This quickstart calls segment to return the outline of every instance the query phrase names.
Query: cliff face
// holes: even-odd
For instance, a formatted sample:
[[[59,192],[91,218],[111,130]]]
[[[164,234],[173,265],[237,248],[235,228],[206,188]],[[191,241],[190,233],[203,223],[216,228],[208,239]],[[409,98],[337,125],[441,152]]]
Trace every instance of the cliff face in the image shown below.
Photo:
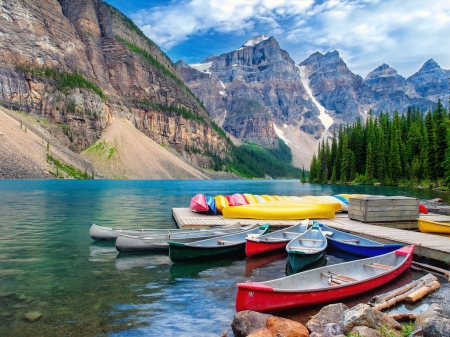
[[[276,135],[273,127],[273,123],[280,125],[289,124],[306,130],[311,120],[319,127],[311,133],[319,138],[323,128],[318,118],[319,112],[317,108],[310,99],[302,84],[299,70],[287,52],[281,49],[273,37],[260,36],[246,42],[243,46],[236,50],[222,55],[209,57],[199,64],[187,66],[180,61],[177,65],[187,84],[205,104],[214,119],[227,131],[237,138],[255,141],[263,145],[271,146]],[[247,113],[242,114],[242,101],[235,104],[234,101],[243,99],[249,102],[254,102],[263,108],[254,113],[252,109],[247,109]]]
[[[132,22],[112,7],[100,0],[44,0],[39,2],[28,0],[10,0],[1,3],[0,32],[0,100],[4,106],[46,118],[57,126],[50,125],[49,130],[72,149],[79,153],[98,139],[110,120],[115,116],[125,117],[133,122],[136,127],[157,142],[170,146],[182,151],[186,148],[196,148],[202,151],[205,143],[210,151],[224,155],[227,148],[226,141],[210,128],[208,114],[185,86],[177,69],[158,47],[142,34]],[[60,74],[75,74],[83,79],[74,84],[73,77],[63,78],[59,75],[45,73],[45,68],[58,70]],[[188,113],[188,120],[180,115],[180,110]]]

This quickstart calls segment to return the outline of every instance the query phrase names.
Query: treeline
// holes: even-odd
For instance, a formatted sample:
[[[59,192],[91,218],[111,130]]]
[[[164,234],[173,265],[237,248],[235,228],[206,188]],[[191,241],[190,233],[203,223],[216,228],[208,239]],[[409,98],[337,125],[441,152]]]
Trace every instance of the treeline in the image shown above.
[[[278,139],[278,147],[269,149],[253,143],[245,143],[240,146],[232,146],[232,155],[233,160],[225,163],[227,169],[243,177],[250,178],[265,178],[269,177],[274,178],[294,178],[299,179],[302,174],[302,170],[293,166],[292,163],[292,154],[290,149],[282,140]]]
[[[322,141],[319,145],[317,156],[314,154],[310,167],[309,182],[314,183],[343,183],[352,182],[362,184],[370,184],[379,183],[383,185],[420,185],[432,188],[450,182],[450,116],[439,99],[436,109],[425,114],[417,109],[409,108],[406,114],[400,114],[397,110],[390,116],[388,112],[382,113],[376,118],[370,111],[368,118],[364,124],[359,120],[354,125],[341,126],[330,142]]]

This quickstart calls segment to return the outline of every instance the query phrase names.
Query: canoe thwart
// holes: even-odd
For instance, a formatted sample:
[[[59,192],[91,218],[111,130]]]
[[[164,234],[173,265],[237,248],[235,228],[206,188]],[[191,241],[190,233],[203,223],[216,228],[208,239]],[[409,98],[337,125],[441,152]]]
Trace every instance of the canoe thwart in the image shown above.
[[[345,282],[354,282],[358,280],[341,274],[327,271],[329,272],[323,273],[320,274],[323,276],[330,277],[330,282],[336,281],[337,280]]]
[[[339,240],[342,242],[355,243],[359,243],[359,240],[357,239],[347,239],[345,240]]]
[[[299,235],[303,233],[299,232],[292,232],[286,231],[282,233],[284,234]]]
[[[302,250],[318,251],[322,251],[324,249],[320,249],[311,247],[306,247],[297,246],[293,247],[290,247],[291,250],[300,250],[304,251]]]
[[[238,242],[223,240],[217,240],[217,243],[222,245],[229,244],[234,244],[238,243]]]
[[[265,240],[268,241],[272,241],[270,240],[277,241],[286,241],[286,239],[280,238],[276,238],[266,237]]]
[[[364,266],[369,267],[382,269],[389,270],[395,267],[387,265],[385,265],[376,263],[372,263],[370,264],[364,264]]]
[[[322,242],[325,240],[317,239],[301,238],[297,239],[300,241],[305,241],[318,242]]]

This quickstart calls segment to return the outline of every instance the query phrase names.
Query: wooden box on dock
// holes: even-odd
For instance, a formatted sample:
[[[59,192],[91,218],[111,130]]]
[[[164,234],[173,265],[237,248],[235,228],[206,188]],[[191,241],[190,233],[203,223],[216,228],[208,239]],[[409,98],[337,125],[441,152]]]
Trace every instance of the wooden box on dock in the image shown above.
[[[383,222],[414,221],[419,217],[419,211],[418,207],[419,203],[418,199],[414,198],[399,196],[394,196],[390,197],[372,197],[350,198],[348,205],[348,218],[361,221],[368,223]]]

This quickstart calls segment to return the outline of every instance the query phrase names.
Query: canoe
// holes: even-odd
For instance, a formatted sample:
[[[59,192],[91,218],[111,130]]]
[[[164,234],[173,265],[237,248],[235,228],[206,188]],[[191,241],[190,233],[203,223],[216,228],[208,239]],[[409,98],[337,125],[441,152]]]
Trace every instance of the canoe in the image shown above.
[[[287,309],[327,303],[335,303],[342,299],[363,293],[388,283],[409,268],[413,259],[414,246],[408,246],[387,254],[369,258],[332,265],[306,271],[278,279],[261,282],[250,282],[237,284],[236,311],[250,310],[261,312],[270,312]]]
[[[258,201],[256,197],[252,194],[245,193],[243,194],[246,199],[248,204],[257,203],[258,203]]]
[[[327,246],[327,239],[321,230],[318,224],[314,224],[311,228],[293,239],[286,245],[286,250],[288,254],[288,259],[292,270],[295,274],[307,266],[318,260],[325,255],[325,251]]]
[[[320,196],[319,198],[324,201],[327,202],[337,202],[341,204],[341,211],[346,212],[348,212],[348,202],[345,202],[342,200],[333,196]]]
[[[308,197],[296,197],[292,196],[294,197],[290,197],[291,201],[305,205],[314,205],[332,207],[335,209],[335,212],[338,212],[342,210],[342,204],[341,202],[337,200],[329,201],[325,201],[318,197],[313,197],[311,196],[307,198]]]
[[[446,234],[450,234],[450,222],[443,221],[437,222],[439,221],[427,220],[421,218],[417,218],[418,222],[419,230],[424,233],[433,233]]]
[[[234,195],[226,195],[225,197],[228,202],[228,204],[230,207],[233,206],[238,206],[237,202],[236,201],[233,196]]]
[[[249,229],[249,227],[241,227],[239,223],[231,226],[200,229],[194,229],[187,232],[169,234],[153,235],[141,236],[119,235],[115,243],[116,249],[120,252],[137,252],[148,251],[167,250],[170,248],[166,241],[173,240],[181,242],[192,242],[230,234],[242,232]]]
[[[174,262],[191,259],[207,259],[223,257],[245,256],[245,238],[250,235],[255,237],[267,233],[269,230],[269,224],[265,224],[239,233],[217,237],[215,238],[187,243],[173,241],[169,241],[169,257]]]
[[[191,198],[190,205],[190,207],[191,211],[196,212],[207,212],[209,208],[206,200],[206,196],[203,194],[198,194]]]
[[[244,205],[248,204],[248,202],[244,195],[236,193],[232,195],[233,198],[235,202],[235,206]]]
[[[314,204],[304,204],[297,202],[287,202],[282,201],[278,202],[267,202],[224,208],[222,212],[224,218],[244,218],[268,220],[289,220],[312,219],[335,218],[335,209],[331,207]]]
[[[217,214],[217,211],[215,201],[213,197],[207,195],[206,200],[208,207],[208,213],[211,214]]]
[[[267,202],[266,198],[265,200],[261,195],[254,195],[258,203],[263,203]]]
[[[223,209],[229,206],[228,203],[227,199],[222,195],[218,195],[214,197],[215,202],[217,211],[221,214]]]
[[[161,235],[175,234],[176,233],[192,232],[192,229],[127,229],[107,227],[97,225],[93,224],[90,229],[89,233],[91,238],[95,240],[100,240],[115,241],[119,235],[126,234],[124,235],[135,236]]]
[[[296,225],[262,235],[256,238],[252,238],[248,237],[246,239],[245,251],[247,258],[255,255],[262,254],[279,250],[285,249],[286,245],[294,238],[303,233],[308,229],[309,220],[307,219]]]
[[[349,253],[365,257],[372,257],[388,253],[399,249],[404,246],[401,244],[384,244],[355,235],[337,230],[319,223],[320,228],[326,235],[329,245]]]
[[[261,196],[266,202],[270,202],[277,201],[273,196],[267,195],[261,195]]]
[[[424,204],[419,204],[419,212],[424,214],[428,214],[428,210],[427,210],[426,206],[422,205]]]

